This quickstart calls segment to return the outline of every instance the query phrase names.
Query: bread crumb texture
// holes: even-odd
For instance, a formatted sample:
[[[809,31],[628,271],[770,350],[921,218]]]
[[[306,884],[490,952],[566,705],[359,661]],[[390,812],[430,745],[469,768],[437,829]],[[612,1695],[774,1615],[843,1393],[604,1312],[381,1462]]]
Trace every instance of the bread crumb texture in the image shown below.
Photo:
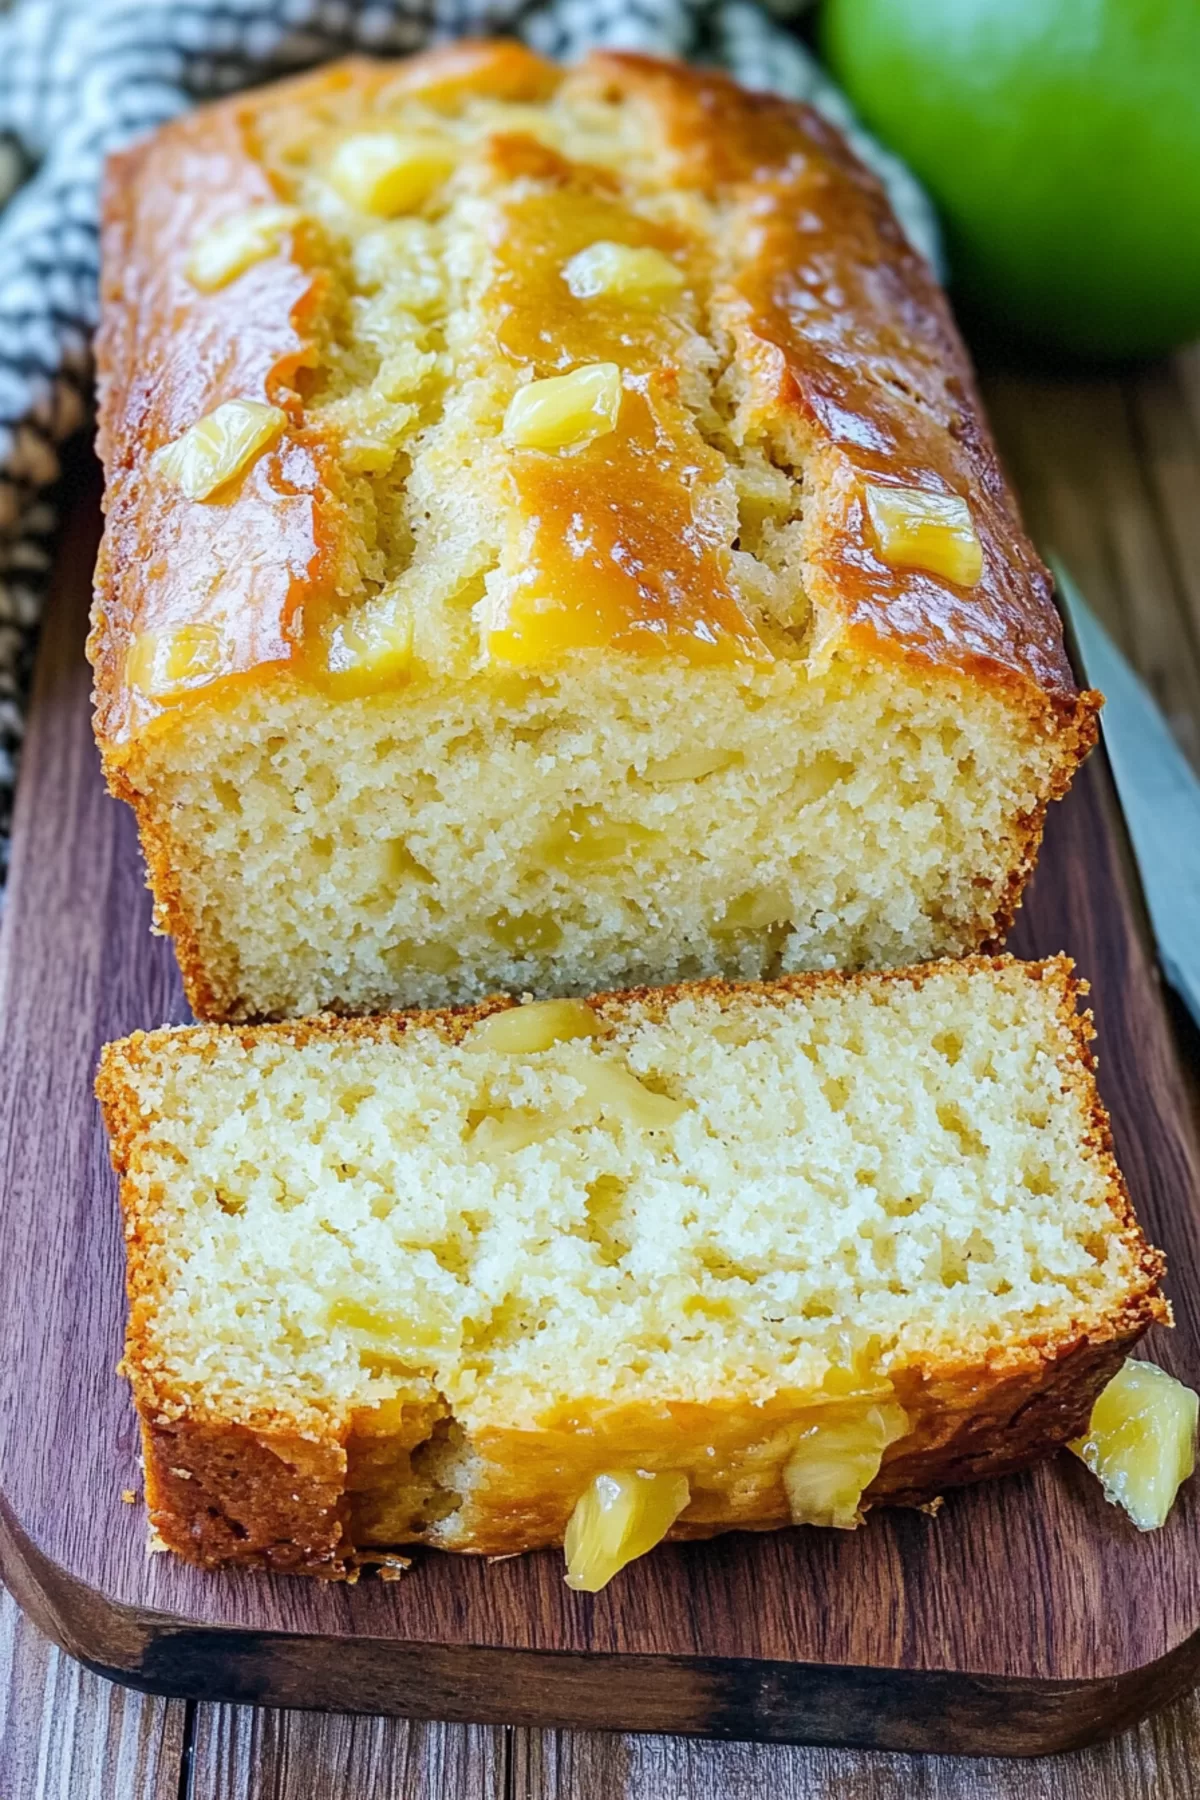
[[[806,1431],[889,1417],[879,1491],[921,1489],[920,1456],[934,1456],[924,1497],[996,1460],[1019,1464],[1078,1430],[1114,1360],[1165,1307],[1158,1294],[1159,1259],[1139,1234],[1112,1157],[1065,966],[999,962],[854,978],[811,976],[760,988],[705,987],[595,1000],[587,1033],[552,1007],[547,1030],[489,1012],[219,1031],[201,1028],[139,1035],[106,1051],[99,1087],[123,1180],[132,1309],[126,1363],[149,1435],[239,1432],[329,1455],[347,1543],[428,1541],[495,1552],[560,1540],[573,1507],[596,1474],[626,1468],[686,1475],[692,1495],[677,1532],[789,1520],[784,1471]],[[1090,1346],[1083,1383],[1037,1435],[1011,1438],[1015,1420]],[[962,1453],[974,1428],[984,1432],[983,1464]]]
[[[175,934],[192,1004],[204,1017],[245,1018],[470,1002],[498,989],[581,993],[637,981],[891,964],[999,942],[1037,850],[1043,814],[1092,738],[1091,697],[1074,694],[1044,576],[1016,522],[944,304],[869,179],[811,115],[666,65],[603,56],[566,75],[512,47],[471,52],[452,81],[441,63],[352,64],[193,116],[133,153],[112,178],[101,367],[110,514],[91,649],[109,780],[138,810],[162,927]],[[866,481],[925,483],[983,559],[956,587],[915,526],[905,554],[925,567],[888,566],[864,504]],[[236,397],[287,412],[286,435],[245,466],[245,444],[209,446],[198,500],[167,479],[196,425]],[[143,406],[135,345],[154,340],[169,371]]]
[[[642,664],[588,669],[488,697],[451,685],[381,697],[368,708],[331,707],[302,693],[248,692],[225,714],[194,714],[187,732],[159,738],[145,755],[147,791],[168,808],[170,873],[196,926],[212,1010],[280,1015],[478,1000],[494,990],[587,993],[597,986],[722,974],[750,977],[812,967],[887,965],[968,949],[1000,929],[1010,892],[1010,859],[1021,854],[1012,819],[1036,814],[1052,765],[1052,743],[1034,738],[1019,755],[1005,706],[953,682],[932,695],[890,670],[869,676],[838,668],[810,680],[769,674],[749,693],[706,671],[692,674],[682,706],[674,670]]]

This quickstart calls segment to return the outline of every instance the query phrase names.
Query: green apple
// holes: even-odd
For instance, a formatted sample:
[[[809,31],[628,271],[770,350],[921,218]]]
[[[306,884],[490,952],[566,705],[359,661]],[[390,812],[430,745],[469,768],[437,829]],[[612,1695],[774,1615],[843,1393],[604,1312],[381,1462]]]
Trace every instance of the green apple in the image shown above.
[[[824,55],[865,123],[921,176],[941,210],[955,289],[1001,329],[1085,355],[1115,357],[1161,352],[1200,333],[1200,0],[825,0],[820,25]]]

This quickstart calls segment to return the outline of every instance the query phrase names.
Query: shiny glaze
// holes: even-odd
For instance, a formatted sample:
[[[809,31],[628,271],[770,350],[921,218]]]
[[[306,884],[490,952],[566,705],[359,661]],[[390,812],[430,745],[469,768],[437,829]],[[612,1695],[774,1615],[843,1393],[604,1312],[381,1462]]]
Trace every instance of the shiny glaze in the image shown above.
[[[1048,575],[1022,530],[983,417],[969,364],[942,294],[923,259],[907,244],[879,185],[820,116],[772,97],[746,94],[720,75],[675,70],[641,58],[600,56],[591,65],[618,89],[648,95],[659,109],[680,180],[730,199],[730,281],[717,302],[753,378],[756,408],[819,462],[832,491],[811,542],[807,582],[814,605],[854,634],[970,670],[1029,677],[1052,692],[1074,693]],[[958,494],[968,501],[984,550],[984,577],[968,590],[913,569],[892,569],[877,556],[859,489],[864,478]]]
[[[252,108],[241,102],[188,118],[149,145],[129,151],[109,168],[104,241],[103,321],[98,344],[101,405],[100,449],[106,466],[106,530],[97,576],[97,615],[109,628],[92,633],[100,724],[127,734],[157,711],[145,698],[124,688],[124,649],[137,633],[202,622],[220,629],[230,674],[288,660],[294,653],[298,617],[309,594],[328,583],[336,551],[335,518],[329,495],[337,476],[331,448],[304,433],[295,381],[312,356],[312,323],[321,302],[322,274],[310,261],[318,247],[296,240],[216,293],[199,294],[182,274],[189,249],[199,233],[250,206],[279,197],[251,147]],[[238,395],[282,406],[293,422],[278,444],[208,504],[191,503],[146,468],[153,454],[218,405]],[[146,179],[144,170],[166,158],[169,180]]]
[[[698,254],[681,233],[643,221],[611,194],[611,177],[570,163],[529,139],[501,138],[493,144],[493,160],[507,179],[517,170],[540,184],[537,192],[503,208],[493,238],[496,273],[486,302],[499,353],[541,378],[595,362],[616,362],[625,376],[617,429],[574,451],[512,453],[509,470],[514,511],[508,605],[488,639],[492,654],[505,661],[539,663],[571,649],[609,647],[653,653],[675,650],[694,660],[767,659],[767,649],[731,589],[728,551],[714,496],[726,463],[704,440],[678,396],[677,357],[687,333],[688,297],[643,308],[614,297],[575,298],[564,279],[565,264],[579,251],[601,240],[658,249],[686,268]]]
[[[535,102],[547,99],[562,81],[562,70],[512,40],[464,41],[443,46],[406,60],[397,70],[381,65],[387,78],[378,95],[381,107],[407,98],[419,98],[424,105],[451,110],[476,94],[511,102]]]
[[[704,490],[723,470],[720,457],[701,442],[689,445],[690,415],[671,398],[669,376],[648,374],[626,382],[618,428],[575,453],[518,452],[511,457],[515,515],[511,550],[512,590],[504,616],[489,636],[492,654],[505,661],[538,664],[571,649],[610,647],[652,654],[674,649],[694,661],[768,660],[770,654],[741,609],[728,581],[728,556],[715,523],[706,518]]]
[[[531,138],[497,145],[495,155],[526,159],[531,192],[512,206],[495,285],[496,333],[506,351],[540,373],[611,354],[630,373],[619,431],[576,454],[511,456],[515,516],[510,556],[537,576],[570,641],[679,650],[690,656],[763,654],[752,622],[737,602],[709,504],[721,467],[675,397],[672,356],[681,328],[674,299],[645,318],[573,300],[557,268],[596,236],[658,245],[696,269],[705,254],[719,259],[712,312],[735,340],[753,422],[788,463],[809,468],[806,586],[813,609],[815,653],[837,645],[871,658],[912,655],[985,681],[1026,685],[1070,706],[1075,692],[1046,573],[1023,534],[980,414],[968,364],[935,281],[901,236],[879,188],[827,125],[803,107],[744,93],[720,77],[636,57],[599,53],[565,78],[561,91],[648,107],[662,142],[662,162],[643,172],[720,203],[722,224],[712,243],[685,245],[630,218],[607,175],[553,166]],[[181,272],[195,234],[250,204],[289,197],[274,148],[291,114],[352,121],[371,112],[383,93],[422,87],[448,108],[465,92],[541,98],[562,78],[529,53],[487,47],[435,53],[402,66],[352,61],[267,91],[201,109],[113,162],[106,199],[104,305],[100,338],[101,446],[108,474],[108,529],[98,572],[98,626],[92,641],[101,736],[126,741],[152,716],[124,684],[125,649],[139,631],[204,621],[221,626],[232,678],[300,662],[304,627],[347,585],[349,532],[336,446],[305,425],[298,386],[323,300],[319,242],[303,230],[221,292],[197,295]],[[879,561],[859,492],[864,479],[956,492],[967,500],[985,552],[983,579],[971,590]],[[292,423],[282,443],[212,504],[191,505],[145,477],[147,457],[220,401],[241,393],[287,409]]]

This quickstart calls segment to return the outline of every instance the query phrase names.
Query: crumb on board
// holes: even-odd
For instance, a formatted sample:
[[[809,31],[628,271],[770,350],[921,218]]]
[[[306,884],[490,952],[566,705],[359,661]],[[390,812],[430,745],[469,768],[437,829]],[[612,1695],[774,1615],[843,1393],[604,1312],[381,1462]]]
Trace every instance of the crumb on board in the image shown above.
[[[352,1563],[348,1569],[345,1578],[350,1585],[355,1585],[364,1569],[373,1569],[380,1580],[391,1582],[399,1581],[412,1566],[412,1559],[395,1552],[366,1550],[355,1552]]]

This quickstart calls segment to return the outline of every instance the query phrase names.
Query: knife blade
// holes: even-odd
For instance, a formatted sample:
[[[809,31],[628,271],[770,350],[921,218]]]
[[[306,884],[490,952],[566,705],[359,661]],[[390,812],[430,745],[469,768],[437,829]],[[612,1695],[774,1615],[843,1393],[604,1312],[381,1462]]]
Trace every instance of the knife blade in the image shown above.
[[[1164,975],[1200,1026],[1200,781],[1183,755],[1153,696],[1088,606],[1060,560],[1050,557],[1061,605],[1073,631],[1086,681],[1106,695],[1100,726],[1133,847]]]

